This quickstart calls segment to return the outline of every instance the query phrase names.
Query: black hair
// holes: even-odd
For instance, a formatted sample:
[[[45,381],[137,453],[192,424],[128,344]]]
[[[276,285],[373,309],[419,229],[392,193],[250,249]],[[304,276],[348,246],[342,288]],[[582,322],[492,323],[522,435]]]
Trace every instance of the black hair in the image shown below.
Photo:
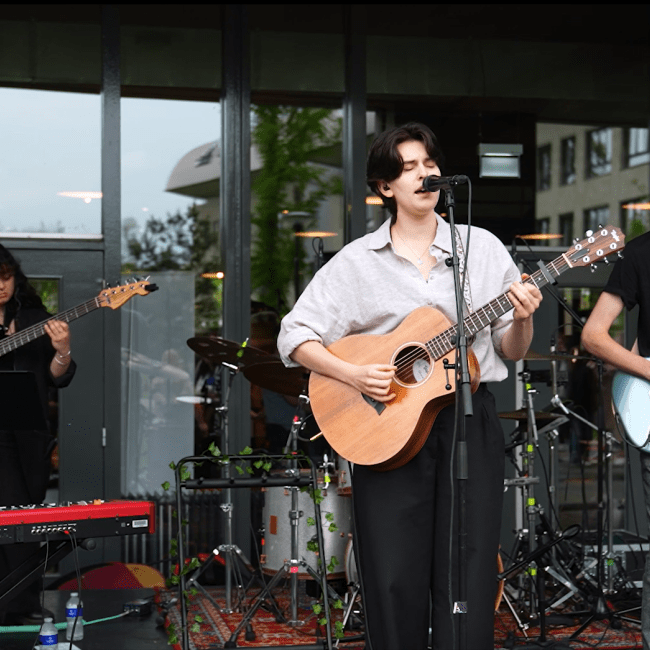
[[[5,324],[9,324],[15,317],[17,321],[17,313],[22,308],[45,308],[41,299],[29,282],[23,271],[19,262],[10,251],[0,244],[0,277],[5,278],[14,277],[14,293],[5,306]]]
[[[404,125],[392,128],[380,134],[373,142],[368,153],[367,164],[366,181],[370,189],[382,199],[384,205],[389,211],[392,217],[392,223],[396,221],[397,211],[396,198],[383,195],[379,187],[379,182],[391,182],[402,174],[404,163],[398,151],[398,145],[408,141],[418,141],[422,142],[429,156],[438,166],[442,170],[444,162],[444,157],[436,137],[430,128],[423,124],[415,122],[411,122]]]

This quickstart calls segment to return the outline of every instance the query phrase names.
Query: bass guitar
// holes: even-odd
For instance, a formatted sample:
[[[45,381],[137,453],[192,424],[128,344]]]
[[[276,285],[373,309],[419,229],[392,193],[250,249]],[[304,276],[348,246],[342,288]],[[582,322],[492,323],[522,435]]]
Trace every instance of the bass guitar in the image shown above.
[[[159,288],[155,285],[145,280],[132,282],[116,287],[103,289],[96,297],[83,303],[0,340],[0,357],[44,335],[45,331],[44,326],[48,321],[57,320],[68,323],[99,308],[107,307],[113,309],[118,309],[135,295],[147,295]]]
[[[650,381],[621,371],[614,374],[612,382],[612,404],[618,420],[621,424],[625,440],[631,445],[645,452],[650,454]]]
[[[309,395],[313,414],[322,432],[334,450],[350,462],[372,466],[378,470],[389,470],[402,466],[417,454],[423,445],[438,413],[454,400],[456,387],[455,356],[456,327],[442,312],[430,307],[421,307],[410,313],[395,330],[385,335],[351,335],[338,340],[326,349],[343,360],[359,365],[372,364],[390,364],[398,367],[390,390],[396,395],[390,402],[384,403],[374,400],[341,381],[314,372],[310,374]],[[618,227],[605,226],[581,241],[547,265],[540,264],[540,269],[524,281],[542,287],[570,268],[590,265],[624,247],[624,235]],[[467,335],[472,336],[514,307],[505,292],[465,318],[464,324]],[[472,391],[476,391],[480,381],[480,370],[475,356],[470,348],[468,356]]]

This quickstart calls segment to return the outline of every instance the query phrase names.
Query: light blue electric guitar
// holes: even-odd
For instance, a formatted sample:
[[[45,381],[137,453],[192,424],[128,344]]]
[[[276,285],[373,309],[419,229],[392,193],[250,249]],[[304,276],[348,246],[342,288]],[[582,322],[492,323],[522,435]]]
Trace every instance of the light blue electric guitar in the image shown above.
[[[615,413],[622,425],[625,438],[629,444],[645,452],[650,453],[650,381],[622,372],[617,372],[614,376],[612,383],[612,400]]]

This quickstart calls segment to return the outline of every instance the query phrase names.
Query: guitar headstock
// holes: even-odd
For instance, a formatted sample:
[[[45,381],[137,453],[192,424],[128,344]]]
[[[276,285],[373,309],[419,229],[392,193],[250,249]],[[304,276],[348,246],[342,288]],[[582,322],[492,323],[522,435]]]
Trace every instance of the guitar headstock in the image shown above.
[[[587,231],[587,237],[577,243],[564,254],[572,267],[592,265],[603,258],[607,262],[607,256],[623,249],[625,237],[624,233],[617,227],[609,225],[600,228],[594,232]]]
[[[135,295],[146,295],[158,289],[157,285],[151,283],[146,280],[135,281],[115,287],[109,287],[103,290],[99,293],[98,298],[101,307],[109,307],[112,309],[118,309]]]

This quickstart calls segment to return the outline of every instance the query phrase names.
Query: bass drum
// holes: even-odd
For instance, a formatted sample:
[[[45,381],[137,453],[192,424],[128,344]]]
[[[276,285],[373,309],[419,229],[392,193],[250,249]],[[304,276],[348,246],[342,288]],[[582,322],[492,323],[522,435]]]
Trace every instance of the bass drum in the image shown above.
[[[264,554],[262,560],[262,571],[268,575],[274,575],[283,568],[285,560],[291,560],[291,524],[290,515],[292,496],[292,490],[288,488],[267,488],[265,492],[264,509]],[[338,562],[331,572],[327,571],[327,579],[338,579],[344,577],[344,560],[347,542],[352,530],[352,504],[350,499],[337,494],[337,476],[332,476],[330,484],[318,484],[323,500],[320,505],[325,551],[325,564],[329,564],[334,555]],[[317,539],[316,527],[307,525],[308,518],[314,518],[314,503],[308,492],[298,491],[298,538],[297,559],[303,558],[313,570],[317,572],[317,555],[307,548],[307,542]],[[308,579],[312,578],[307,569],[301,566],[298,572],[299,579]],[[331,524],[336,525],[336,530],[330,531]],[[331,514],[333,521],[326,519]]]

